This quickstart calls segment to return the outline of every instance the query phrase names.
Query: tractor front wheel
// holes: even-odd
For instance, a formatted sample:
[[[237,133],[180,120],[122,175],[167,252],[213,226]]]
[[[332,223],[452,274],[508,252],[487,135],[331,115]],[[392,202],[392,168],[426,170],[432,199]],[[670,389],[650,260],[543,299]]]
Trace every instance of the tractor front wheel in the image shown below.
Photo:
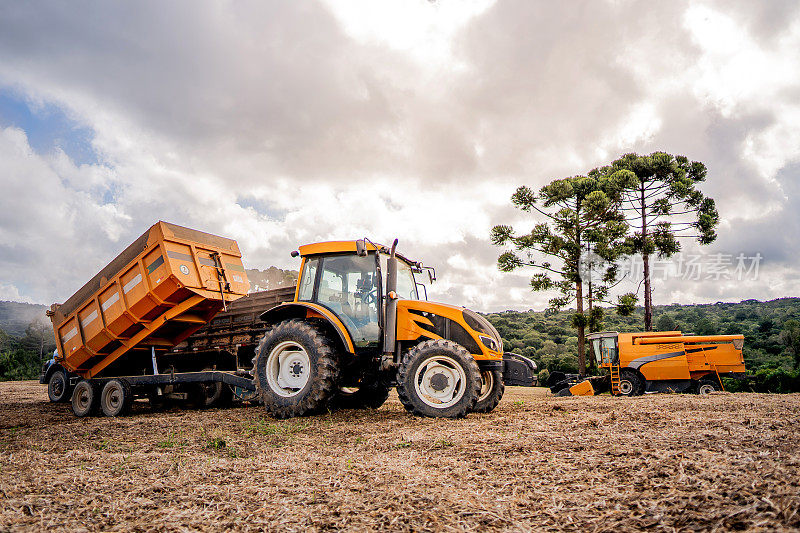
[[[257,349],[253,367],[256,388],[268,412],[277,418],[287,418],[317,413],[326,407],[329,401],[338,388],[339,367],[330,340],[323,331],[312,324],[301,319],[291,319],[280,323],[268,331],[262,339]]]
[[[473,411],[479,413],[489,413],[498,405],[504,394],[504,384],[502,378],[502,372],[498,370],[481,370],[481,387],[477,401]]]
[[[481,380],[479,368],[473,357],[460,344],[447,340],[429,340],[419,344],[406,354],[398,372],[397,389],[400,400],[408,411],[419,416],[457,418],[461,418],[474,409],[481,389]]]
[[[721,390],[719,383],[715,380],[706,378],[702,378],[697,384],[696,388],[696,392],[701,395],[704,395]]]

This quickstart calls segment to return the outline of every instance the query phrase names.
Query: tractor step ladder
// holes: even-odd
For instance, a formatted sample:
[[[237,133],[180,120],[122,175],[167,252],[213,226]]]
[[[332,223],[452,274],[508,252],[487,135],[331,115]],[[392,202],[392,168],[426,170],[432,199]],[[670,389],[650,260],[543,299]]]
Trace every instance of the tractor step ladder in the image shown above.
[[[620,369],[619,365],[610,364],[610,370],[611,392],[612,396],[616,396],[620,394]]]
[[[702,353],[707,365],[711,370],[712,368],[717,378],[719,384],[722,391],[725,391],[724,386],[722,382],[721,377],[715,364],[712,364],[708,359],[707,355],[704,350]]]

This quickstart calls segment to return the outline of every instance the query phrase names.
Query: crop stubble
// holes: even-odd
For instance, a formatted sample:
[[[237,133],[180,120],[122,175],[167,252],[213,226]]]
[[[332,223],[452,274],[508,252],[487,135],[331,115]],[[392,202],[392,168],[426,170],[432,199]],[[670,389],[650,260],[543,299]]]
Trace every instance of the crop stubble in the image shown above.
[[[716,394],[705,397],[686,395],[650,395],[638,398],[557,398],[536,390],[510,388],[495,412],[455,421],[413,418],[404,411],[395,395],[379,411],[342,411],[320,416],[282,421],[271,419],[258,406],[196,411],[176,409],[154,414],[144,402],[136,402],[131,417],[76,419],[66,404],[48,404],[44,387],[33,382],[0,383],[0,531],[44,528],[133,531],[238,529],[481,530],[577,529],[599,531],[634,529],[697,530],[760,528],[767,530],[800,528],[800,395]]]

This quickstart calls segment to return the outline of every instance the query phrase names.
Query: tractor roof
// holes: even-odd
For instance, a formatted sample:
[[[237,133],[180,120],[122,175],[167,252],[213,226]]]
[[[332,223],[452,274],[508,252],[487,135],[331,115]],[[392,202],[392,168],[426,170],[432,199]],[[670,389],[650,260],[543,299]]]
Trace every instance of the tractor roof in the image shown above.
[[[347,253],[354,253],[357,251],[355,239],[346,241],[329,241],[309,244],[300,246],[298,250],[301,256],[306,256],[324,254]],[[379,243],[373,243],[367,240],[365,243],[367,251],[373,251],[377,250],[382,252],[389,253],[389,248]],[[406,257],[399,253],[396,253],[397,257],[404,261],[417,268],[421,268],[421,264]]]

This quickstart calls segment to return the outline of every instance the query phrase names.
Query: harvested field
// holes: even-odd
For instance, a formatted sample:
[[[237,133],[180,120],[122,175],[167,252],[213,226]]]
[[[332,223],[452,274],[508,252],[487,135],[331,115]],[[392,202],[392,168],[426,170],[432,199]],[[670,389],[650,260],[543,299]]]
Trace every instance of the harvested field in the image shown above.
[[[275,421],[257,407],[152,413],[145,402],[136,402],[133,415],[119,419],[75,419],[67,406],[48,404],[44,387],[32,382],[0,383],[0,531],[24,529],[155,530],[281,529],[435,530],[546,529],[631,530],[800,529],[800,395],[716,394],[708,396],[657,395],[634,398],[557,398],[542,389],[511,389],[494,413],[458,420],[417,419],[407,415],[395,396],[378,412],[344,411],[311,418]]]

